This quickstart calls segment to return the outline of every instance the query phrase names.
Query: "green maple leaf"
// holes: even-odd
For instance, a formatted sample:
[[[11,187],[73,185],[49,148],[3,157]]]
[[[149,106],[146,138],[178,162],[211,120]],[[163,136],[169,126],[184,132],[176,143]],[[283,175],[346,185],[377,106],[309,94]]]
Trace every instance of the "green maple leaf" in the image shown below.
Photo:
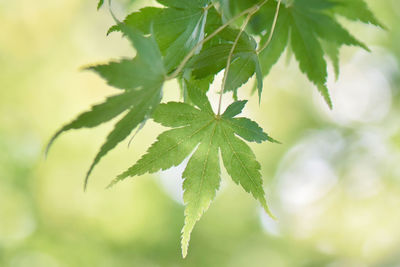
[[[254,15],[243,32],[233,28],[245,15],[233,22],[229,20],[236,14],[251,7],[254,11],[261,0],[156,0],[163,8],[146,7],[128,15],[122,24],[116,19],[110,7],[110,12],[117,24],[109,29],[108,33],[119,31],[130,40],[137,52],[135,57],[87,67],[101,76],[111,86],[120,89],[119,93],[108,98],[63,127],[53,136],[48,145],[47,151],[57,137],[68,130],[94,127],[121,116],[93,161],[86,175],[85,186],[94,168],[105,155],[130,135],[135,128],[140,128],[151,115],[154,121],[173,129],[163,132],[138,162],[111,182],[110,186],[129,177],[165,170],[182,163],[186,158],[190,158],[182,176],[184,180],[185,222],[182,232],[182,254],[186,257],[192,230],[204,212],[208,209],[220,186],[220,155],[224,166],[233,181],[254,197],[269,215],[273,217],[267,205],[260,171],[261,167],[246,141],[260,143],[264,141],[277,142],[266,134],[257,123],[247,118],[238,117],[248,101],[237,101],[231,104],[222,115],[214,113],[205,94],[217,73],[224,69],[230,68],[223,92],[232,91],[237,100],[237,90],[256,74],[259,98],[261,98],[263,80],[287,47],[299,62],[299,68],[318,89],[331,108],[332,104],[326,84],[327,78],[326,57],[332,60],[336,76],[339,75],[339,50],[343,45],[357,46],[367,50],[366,46],[349,33],[337,20],[338,16],[354,21],[371,24],[384,28],[368,8],[364,0],[283,0],[274,33],[266,49],[260,51],[269,38],[277,8],[277,1],[269,0]],[[182,87],[185,103],[171,102],[160,105],[164,81],[177,77]],[[105,0],[98,0],[97,9],[101,8]],[[209,35],[214,36],[206,43],[202,42]],[[185,61],[188,54],[194,57]],[[230,66],[226,66],[231,55]]]
[[[368,50],[366,46],[349,33],[337,20],[338,15],[344,16],[349,19],[373,24],[378,26],[382,26],[371,13],[363,0],[295,0],[287,5],[282,5],[277,22],[273,37],[269,46],[259,55],[264,77],[268,74],[271,68],[278,60],[285,49],[290,44],[291,48],[299,64],[300,70],[307,75],[308,79],[316,85],[330,107],[333,107],[326,84],[327,78],[327,65],[324,57],[325,53],[333,62],[337,76],[339,72],[339,50],[341,46],[346,45],[358,46]],[[261,31],[260,24],[268,29],[271,27],[277,3],[273,1],[269,1],[255,17],[253,21],[259,24],[254,26],[255,33]],[[262,38],[261,43],[266,42],[269,34],[265,34]]]
[[[163,0],[157,1],[168,8],[158,8],[150,7],[144,8],[137,12],[134,12],[127,16],[124,22],[125,25],[139,29],[146,34],[153,34],[164,57],[165,67],[169,72],[178,66],[183,59],[198,43],[202,41],[205,35],[205,28],[208,16],[208,10],[206,7],[210,4],[211,0],[184,1]],[[108,33],[119,30],[118,25],[110,28]]]
[[[211,3],[206,0],[201,0],[197,1],[157,1],[168,7],[162,8],[146,7],[137,12],[130,13],[124,21],[124,24],[138,28],[145,33],[154,35],[166,62],[166,69],[171,72],[182,60],[198,43],[202,41],[207,34],[211,34],[215,29],[222,25],[222,21],[221,17],[214,8],[203,8]],[[245,83],[256,73],[258,92],[261,97],[263,82],[261,68],[256,50],[257,43],[252,38],[244,32],[234,52],[226,85],[225,91],[233,91],[236,93],[237,89]],[[227,59],[233,43],[239,31],[228,28],[219,34],[208,43],[204,45],[204,49],[199,48],[195,54],[200,54],[193,59],[189,65],[189,68],[193,68],[193,74],[198,79],[202,79],[206,76],[214,75],[226,67]],[[114,26],[108,31],[111,32],[118,30],[118,26]]]
[[[173,0],[159,0],[159,2],[170,8],[165,8],[153,22],[154,26],[156,39],[165,55],[165,61],[167,62],[166,69],[171,70],[178,66],[185,56],[200,42],[204,39],[205,33],[205,27],[208,15],[208,9],[204,8],[211,2],[207,0],[187,1]],[[197,51],[199,52],[201,48]]]
[[[103,103],[93,106],[91,110],[82,114],[70,123],[61,128],[51,139],[48,145],[47,150],[48,150],[57,137],[66,131],[73,129],[88,128],[95,127],[114,118],[122,113],[126,113],[110,133],[94,160],[87,173],[85,181],[85,189],[89,177],[94,168],[105,155],[127,137],[131,134],[131,132],[147,119],[158,105],[161,99],[161,91],[165,76],[165,71],[162,59],[161,54],[156,43],[152,37],[145,37],[136,30],[121,24],[119,26],[123,33],[132,43],[137,50],[137,54],[135,58],[131,60],[126,59],[108,64],[92,66],[87,68],[96,72],[106,80],[108,84],[124,90],[123,93],[110,97]]]
[[[243,32],[233,52],[224,92],[233,91],[236,95],[238,88],[248,81],[254,74],[256,74],[259,97],[261,98],[263,84],[263,80],[260,62],[256,50],[257,44],[253,38]],[[234,41],[239,32],[240,31],[227,28],[215,37],[198,55],[193,58],[189,64],[189,68],[191,68],[193,76],[197,79],[202,79],[210,75],[215,75],[223,69],[226,68],[227,61]]]
[[[174,128],[159,135],[156,142],[150,147],[145,155],[134,165],[115,179],[110,186],[129,177],[165,170],[178,165],[194,151],[183,173],[184,200],[186,204],[185,213],[185,224],[182,231],[182,254],[186,257],[190,236],[195,224],[207,209],[215,196],[220,184],[219,150],[225,167],[235,183],[240,184],[246,192],[250,192],[260,203],[266,212],[272,216],[267,205],[260,172],[260,165],[257,161],[254,154],[250,148],[243,140],[251,142],[276,141],[271,138],[254,122],[246,118],[236,118],[241,112],[247,101],[238,101],[230,105],[222,115],[215,115],[205,94],[192,87],[188,90],[190,98],[197,108],[185,103],[170,102],[159,106],[153,114],[153,120],[165,126]]]

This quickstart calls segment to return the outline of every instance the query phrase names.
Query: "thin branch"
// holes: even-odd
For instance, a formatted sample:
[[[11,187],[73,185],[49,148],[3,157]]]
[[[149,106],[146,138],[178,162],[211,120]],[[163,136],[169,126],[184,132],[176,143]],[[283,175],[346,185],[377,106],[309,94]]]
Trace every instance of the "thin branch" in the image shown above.
[[[267,42],[260,48],[257,51],[258,54],[262,52],[268,46],[272,40],[273,35],[275,30],[278,17],[280,9],[281,1],[282,0],[279,0],[277,6],[276,11],[275,13],[273,22],[271,28]]]

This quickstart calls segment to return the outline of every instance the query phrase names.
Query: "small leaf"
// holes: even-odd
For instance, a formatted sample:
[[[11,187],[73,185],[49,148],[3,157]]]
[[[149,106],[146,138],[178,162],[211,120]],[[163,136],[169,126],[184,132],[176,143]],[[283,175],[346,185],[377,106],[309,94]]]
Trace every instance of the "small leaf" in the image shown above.
[[[232,118],[241,113],[248,101],[246,100],[242,101],[237,101],[228,106],[222,116],[222,117],[227,118]]]
[[[227,78],[225,89],[226,92],[230,91],[234,91],[248,81],[250,77],[252,77],[255,72],[256,66],[255,68],[255,63],[253,57],[246,54],[241,54],[241,56],[232,61]]]

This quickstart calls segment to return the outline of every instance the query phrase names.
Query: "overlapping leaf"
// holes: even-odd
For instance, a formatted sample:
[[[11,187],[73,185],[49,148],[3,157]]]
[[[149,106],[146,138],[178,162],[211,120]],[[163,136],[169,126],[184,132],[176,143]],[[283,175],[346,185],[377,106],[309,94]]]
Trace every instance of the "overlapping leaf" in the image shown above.
[[[182,254],[186,257],[190,235],[195,224],[208,208],[219,187],[220,181],[219,150],[220,149],[225,168],[235,183],[240,184],[246,192],[251,193],[261,204],[266,212],[270,214],[265,198],[260,171],[260,166],[250,148],[242,139],[251,142],[274,141],[254,122],[246,118],[235,118],[241,112],[247,101],[235,102],[227,108],[223,115],[219,116],[214,113],[205,95],[195,88],[190,88],[189,93],[191,99],[197,108],[185,103],[170,102],[159,106],[153,115],[155,121],[165,126],[175,128],[161,134],[143,157],[134,165],[115,179],[111,185],[128,177],[165,170],[178,165],[194,151],[183,173],[184,200],[186,204],[185,213],[185,224],[182,231]]]
[[[343,16],[352,20],[382,26],[370,11],[363,0],[293,0],[281,6],[280,11],[275,30],[272,40],[268,47],[260,54],[260,61],[264,77],[268,74],[272,66],[276,63],[287,46],[290,45],[293,52],[299,64],[300,69],[317,87],[329,105],[333,106],[326,86],[327,74],[327,65],[324,57],[325,53],[333,62],[336,71],[338,74],[339,58],[339,50],[341,46],[346,45],[358,46],[368,50],[368,48],[349,33],[337,20],[337,16]],[[261,45],[267,41],[277,6],[277,1],[268,1],[254,18],[251,22],[253,33],[264,35],[261,40]],[[239,0],[234,2],[229,1],[231,11],[235,13],[235,8],[241,10],[257,2],[256,0]]]
[[[233,52],[231,62],[224,91],[232,91],[236,94],[238,88],[248,81],[254,74],[256,74],[259,97],[261,97],[263,82],[261,67],[256,49],[257,45],[254,39],[244,32],[241,36]],[[233,45],[236,38],[240,31],[228,28],[219,33],[209,44],[208,43],[198,55],[193,58],[189,65],[195,78],[201,79],[210,75],[214,75],[226,68],[227,61]],[[223,20],[219,17],[215,17],[214,13],[214,25],[210,25],[210,29],[214,29],[216,25],[220,25]]]
[[[207,5],[212,1],[208,0],[185,1],[165,0],[157,1],[168,8],[156,8],[150,7],[144,8],[137,12],[130,13],[123,23],[129,27],[140,28],[144,33],[153,34],[165,59],[166,64],[165,68],[169,71],[173,70],[192,49],[204,38],[205,32],[205,26],[207,21],[208,13]],[[119,30],[118,26],[113,26],[109,32]]]
[[[228,107],[222,115],[215,115],[205,95],[216,74],[225,68],[231,52],[231,61],[224,91],[233,91],[235,96],[238,89],[256,74],[258,91],[260,97],[264,78],[279,59],[286,48],[290,48],[299,63],[300,70],[316,85],[328,104],[333,106],[326,86],[327,68],[325,56],[331,59],[337,76],[339,72],[339,50],[344,45],[353,45],[368,50],[366,46],[350,34],[337,20],[338,15],[351,20],[383,27],[368,8],[364,0],[291,0],[283,1],[271,42],[261,53],[258,49],[268,40],[277,8],[277,0],[268,0],[255,15],[243,33],[235,29],[239,20],[229,25],[224,23],[234,15],[262,2],[258,0],[156,0],[164,8],[146,7],[127,16],[124,22],[111,27],[109,32],[120,31],[131,41],[137,52],[136,57],[88,67],[105,79],[108,84],[121,90],[119,94],[107,98],[105,102],[94,106],[58,131],[50,141],[48,148],[59,135],[68,130],[95,127],[122,115],[95,158],[87,174],[85,183],[96,164],[150,116],[157,122],[172,129],[161,134],[143,157],[133,166],[114,180],[111,185],[128,177],[164,170],[180,164],[186,158],[191,156],[182,176],[184,180],[185,222],[182,232],[182,253],[186,256],[191,233],[196,223],[208,208],[220,185],[220,154],[224,165],[231,178],[259,201],[267,213],[269,213],[262,184],[260,165],[246,142],[276,141],[263,132],[258,124],[246,118],[237,118],[247,101],[237,101]],[[185,103],[171,102],[159,105],[164,80],[177,77],[182,85]],[[181,61],[190,53],[195,56],[183,66]],[[179,65],[183,71],[175,76],[174,71]],[[239,32],[240,36],[234,50],[231,51]],[[207,43],[203,43],[204,37],[213,35]],[[104,0],[98,0],[98,9],[104,4]],[[255,41],[254,34],[261,38],[259,44]]]
[[[159,103],[161,99],[161,90],[164,80],[165,72],[161,55],[157,45],[151,37],[147,38],[142,35],[136,30],[127,27],[121,24],[120,27],[124,34],[132,43],[137,51],[137,56],[132,60],[125,59],[118,62],[112,62],[108,64],[92,66],[88,68],[95,71],[105,79],[111,85],[126,91],[122,93],[108,98],[104,103],[96,105],[89,111],[82,114],[70,123],[61,128],[53,137],[49,143],[48,149],[57,137],[64,132],[73,129],[88,128],[97,126],[114,118],[122,113],[126,112],[123,118],[116,124],[114,128],[108,136],[105,142],[96,156],[87,174],[85,182],[85,189],[89,176],[93,169],[100,160],[105,155],[128,136],[139,125],[148,117]]]

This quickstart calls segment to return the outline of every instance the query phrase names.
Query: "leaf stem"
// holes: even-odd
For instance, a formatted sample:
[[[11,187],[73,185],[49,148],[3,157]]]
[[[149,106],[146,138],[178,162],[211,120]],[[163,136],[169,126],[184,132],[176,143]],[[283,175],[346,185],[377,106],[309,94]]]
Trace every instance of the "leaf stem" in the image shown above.
[[[273,35],[275,30],[278,17],[280,9],[281,4],[281,0],[279,0],[277,6],[275,13],[274,18],[269,35],[267,42],[260,48],[257,50],[257,54],[261,53],[267,46],[268,48],[268,46],[272,40]]]
[[[249,11],[247,16],[243,24],[242,25],[240,30],[233,44],[229,54],[228,57],[226,66],[222,83],[221,88],[218,107],[218,111],[217,115],[219,116],[221,112],[221,107],[223,95],[224,93],[227,80],[234,51],[239,41],[241,36],[245,30],[249,22],[252,17],[268,0],[264,0],[263,2],[252,7]]]
[[[181,72],[184,68],[187,63],[200,47],[210,40],[235,21],[239,18],[247,14],[252,13],[254,14],[261,6],[265,4],[268,0],[264,0],[264,1],[253,6],[241,12],[232,18],[230,19],[201,41],[195,45],[182,61],[175,71],[166,77],[166,80],[170,80],[176,78]],[[256,10],[255,12],[253,11]]]
[[[218,111],[217,115],[219,116],[221,112],[221,110],[222,98],[224,93],[228,75],[230,70],[230,67],[234,51],[240,39],[240,38],[252,16],[255,13],[249,13],[244,22],[233,44],[229,54],[228,57],[226,66],[221,87],[219,100],[218,107]]]

